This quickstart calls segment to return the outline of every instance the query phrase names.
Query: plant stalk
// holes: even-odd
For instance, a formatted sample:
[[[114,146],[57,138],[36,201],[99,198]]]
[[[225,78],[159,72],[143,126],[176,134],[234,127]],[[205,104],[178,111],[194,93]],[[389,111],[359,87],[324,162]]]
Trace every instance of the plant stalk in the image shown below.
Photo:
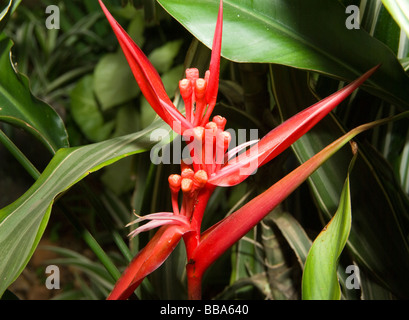
[[[34,180],[37,180],[41,174],[30,161],[21,151],[9,138],[1,129],[0,132],[0,141],[15,158],[24,168]]]
[[[202,296],[202,279],[201,274],[199,277],[195,272],[195,262],[193,261],[189,261],[187,267],[186,266],[187,272],[188,294],[188,299],[191,300],[201,300]]]

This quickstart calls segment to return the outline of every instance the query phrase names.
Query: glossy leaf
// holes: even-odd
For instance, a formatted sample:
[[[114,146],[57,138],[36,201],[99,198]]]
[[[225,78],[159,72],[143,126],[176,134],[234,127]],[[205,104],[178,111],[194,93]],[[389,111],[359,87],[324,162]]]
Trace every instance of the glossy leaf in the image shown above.
[[[10,51],[12,46],[12,42],[3,36],[0,37],[0,120],[22,128],[36,137],[54,154],[59,148],[68,147],[68,137],[63,122],[59,116],[50,106],[34,97],[30,92],[28,79],[14,70],[10,58]]]
[[[302,299],[307,300],[339,300],[341,296],[340,286],[338,281],[337,272],[338,260],[344,248],[350,232],[352,220],[349,179],[348,175],[343,188],[338,209],[334,216],[331,220],[324,228],[314,241],[310,249],[305,263],[302,280]]]
[[[11,284],[24,268],[37,245],[46,225],[54,202],[56,197],[89,174],[120,159],[130,155],[148,150],[155,142],[150,140],[150,135],[154,129],[160,128],[163,122],[155,121],[151,126],[139,132],[132,134],[81,147],[71,148],[63,148],[58,151],[39,178],[26,193],[13,203],[0,210],[0,254],[2,258],[0,262],[0,275],[2,280],[0,284],[0,295]]]
[[[388,47],[372,37],[362,29],[349,30],[346,26],[347,15],[343,6],[337,1],[315,0],[310,1],[296,0],[290,2],[286,0],[267,0],[241,1],[224,0],[224,22],[222,56],[233,61],[242,62],[275,63],[314,71],[344,80],[352,80],[375,65],[383,64],[379,71],[368,83],[374,88],[367,88],[382,97],[408,108],[409,94],[409,79],[399,62]],[[213,27],[209,27],[209,21],[213,21],[218,9],[218,0],[187,0],[182,2],[177,0],[159,0],[159,3],[197,38],[211,48]]]

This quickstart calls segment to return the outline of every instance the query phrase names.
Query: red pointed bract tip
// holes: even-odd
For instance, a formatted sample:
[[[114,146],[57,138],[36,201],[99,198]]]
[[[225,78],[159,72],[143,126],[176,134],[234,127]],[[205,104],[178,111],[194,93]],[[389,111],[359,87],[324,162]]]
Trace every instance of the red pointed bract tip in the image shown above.
[[[208,88],[206,94],[206,100],[209,106],[209,107],[203,120],[205,124],[209,119],[216,103],[217,96],[219,83],[220,63],[221,50],[222,40],[223,18],[223,1],[221,0],[219,5],[219,9],[213,41],[212,49],[211,60],[209,68],[209,79]]]
[[[143,94],[151,106],[159,116],[177,132],[180,134],[186,129],[192,127],[192,124],[186,120],[173,104],[166,92],[159,75],[148,59],[137,45],[133,41],[123,28],[118,23],[109,12],[101,0],[99,0],[100,5],[110,24],[115,34],[132,71],[137,82]],[[174,121],[180,124],[181,125],[174,125]]]
[[[375,66],[360,77],[343,88],[313,105],[303,110],[272,130],[255,145],[250,148],[245,152],[232,159],[217,172],[209,178],[209,183],[218,186],[233,186],[243,181],[250,175],[254,173],[257,168],[263,165],[275,157],[287,148],[298,139],[307,132],[329,113],[374,73],[379,66]],[[242,170],[247,167],[250,169]]]
[[[219,10],[213,41],[211,59],[209,69],[205,72],[205,76],[203,79],[199,78],[199,70],[196,68],[190,68],[186,69],[186,79],[183,79],[179,84],[180,92],[185,104],[186,114],[186,118],[193,123],[193,126],[205,126],[208,122],[212,113],[216,103],[219,84],[220,60],[222,37],[223,11],[223,1],[221,0],[219,6]],[[187,81],[190,81],[190,88]],[[190,91],[192,87],[194,89]]]

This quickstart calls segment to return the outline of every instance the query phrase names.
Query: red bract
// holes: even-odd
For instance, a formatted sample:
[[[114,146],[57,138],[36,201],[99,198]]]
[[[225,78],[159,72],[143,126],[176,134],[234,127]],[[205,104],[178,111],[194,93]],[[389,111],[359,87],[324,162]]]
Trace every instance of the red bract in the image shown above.
[[[133,41],[129,36],[111,15],[104,5],[101,0],[98,0],[110,24],[115,33],[136,80],[143,94],[149,103],[159,116],[167,123],[173,127],[173,122],[180,123],[179,127],[183,130],[192,126],[177,109],[167,95],[162,82],[157,72],[138,46]]]
[[[248,150],[234,158],[224,165],[221,170],[209,178],[209,183],[220,186],[233,186],[243,181],[252,173],[251,170],[244,170],[242,169],[250,165],[252,161],[256,162],[252,167],[258,168],[266,163],[278,155],[307,132],[349,95],[365,81],[379,67],[377,66],[367,72],[359,78],[337,92],[300,112],[272,130],[255,145]]]
[[[130,235],[135,236],[139,233],[161,226],[156,234],[132,261],[110,294],[109,299],[123,299],[128,297],[147,275],[159,267],[182,238],[185,243],[188,261],[187,268],[189,299],[200,299],[201,278],[204,271],[226,250],[243,236],[269,212],[272,208],[283,200],[322,163],[322,157],[307,168],[298,169],[297,174],[293,173],[250,202],[228,218],[201,234],[201,222],[208,200],[217,186],[231,186],[243,181],[259,167],[271,160],[309,130],[365,81],[378,67],[372,69],[344,88],[294,116],[270,132],[259,141],[252,141],[243,144],[227,152],[231,138],[229,133],[225,131],[226,119],[218,115],[209,120],[216,103],[219,79],[219,71],[222,35],[223,5],[221,1],[214,35],[210,68],[201,79],[196,68],[186,69],[186,78],[179,81],[179,89],[185,105],[186,117],[179,112],[167,95],[159,75],[143,53],[110,14],[101,1],[99,0],[102,8],[115,33],[142,92],[158,115],[178,133],[183,135],[190,149],[191,163],[182,162],[181,174],[171,175],[168,180],[172,198],[172,212],[155,213],[139,218],[131,223],[138,223],[146,220],[150,221],[134,230]],[[183,194],[182,204],[177,203],[179,191]],[[250,146],[245,152],[239,153]]]

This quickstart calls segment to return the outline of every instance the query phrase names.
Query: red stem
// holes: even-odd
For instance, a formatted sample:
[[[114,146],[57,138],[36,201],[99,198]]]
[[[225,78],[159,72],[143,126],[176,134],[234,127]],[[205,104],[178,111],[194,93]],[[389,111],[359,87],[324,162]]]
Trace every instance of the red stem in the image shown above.
[[[201,281],[202,277],[197,275],[195,270],[197,265],[192,257],[194,251],[196,250],[200,243],[200,238],[201,226],[203,215],[207,205],[209,199],[213,192],[215,187],[211,185],[206,185],[203,189],[199,194],[197,198],[197,203],[195,206],[191,224],[193,231],[186,233],[183,237],[185,244],[188,262],[186,268],[187,272],[188,292],[188,298],[191,300],[197,300],[201,299]]]
[[[202,296],[202,278],[201,276],[197,276],[195,272],[195,263],[188,263],[187,268],[186,266],[187,271],[188,287],[188,299],[191,300],[201,300]]]

